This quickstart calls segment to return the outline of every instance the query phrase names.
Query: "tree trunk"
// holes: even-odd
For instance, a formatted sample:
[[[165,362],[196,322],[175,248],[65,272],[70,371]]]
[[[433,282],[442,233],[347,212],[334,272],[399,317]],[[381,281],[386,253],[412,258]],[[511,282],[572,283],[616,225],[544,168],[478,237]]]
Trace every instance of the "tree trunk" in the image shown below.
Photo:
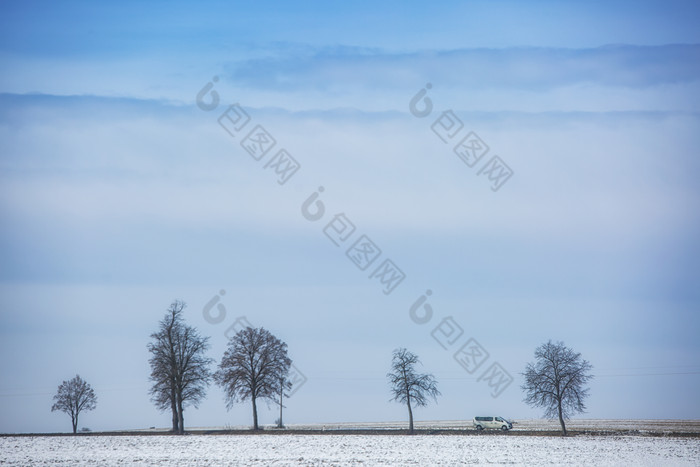
[[[411,405],[409,400],[407,403],[409,415],[409,433],[413,435],[414,431],[413,417]]]
[[[184,420],[183,405],[181,397],[178,397],[178,404],[179,424],[179,434],[184,434]]]
[[[73,434],[76,434],[77,432],[78,418],[77,414],[73,417],[72,418],[72,426]]]
[[[257,409],[256,402],[256,398],[252,397],[253,419],[254,424],[253,429],[255,430],[259,430],[258,423]]]
[[[283,413],[283,389],[280,393],[280,412],[278,428],[283,428],[283,421],[282,417]]]
[[[172,433],[179,433],[179,425],[177,405],[175,389],[171,389],[171,399],[172,421]]]
[[[563,436],[566,436],[567,434],[562,412],[561,402],[559,399],[558,404],[558,414],[560,423],[562,430]]]

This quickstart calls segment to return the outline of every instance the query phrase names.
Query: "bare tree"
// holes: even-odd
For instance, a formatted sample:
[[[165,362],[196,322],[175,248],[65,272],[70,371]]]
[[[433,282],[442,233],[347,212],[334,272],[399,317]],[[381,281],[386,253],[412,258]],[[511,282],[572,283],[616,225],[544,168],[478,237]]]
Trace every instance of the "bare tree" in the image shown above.
[[[250,399],[252,403],[253,417],[253,429],[258,431],[257,399],[265,399],[274,403],[281,390],[291,387],[291,383],[283,382],[280,390],[280,381],[287,378],[291,362],[287,355],[287,345],[263,328],[257,328],[247,327],[233,336],[214,376],[217,383],[224,388],[226,396],[228,409],[235,403]]]
[[[184,408],[190,404],[196,407],[206,394],[206,389],[210,382],[212,375],[209,367],[213,360],[205,355],[209,347],[208,338],[200,336],[196,329],[184,323],[182,316],[186,303],[176,300],[170,306],[165,316],[159,324],[159,330],[151,335],[153,342],[147,346],[152,355],[150,359],[152,387],[150,391],[153,401],[158,409],[163,410],[170,408],[172,415],[172,431],[184,435]]]
[[[149,360],[151,368],[150,380],[154,383],[150,391],[153,401],[158,409],[163,411],[170,408],[172,415],[172,429],[173,433],[179,433],[179,421],[176,386],[176,362],[175,337],[182,322],[181,314],[184,310],[185,306],[184,302],[175,301],[170,305],[167,315],[159,322],[159,331],[150,335],[154,342],[148,344],[148,350],[152,354]]]
[[[582,359],[580,354],[565,346],[563,342],[554,343],[550,340],[535,350],[535,363],[528,363],[524,373],[525,381],[522,387],[526,394],[525,402],[534,407],[543,407],[545,411],[544,417],[553,419],[558,416],[563,436],[567,434],[565,419],[576,413],[581,413],[585,411],[584,399],[588,396],[589,389],[585,387],[587,382],[594,377],[588,373],[593,367],[588,361]]]
[[[392,368],[392,372],[386,374],[390,381],[393,397],[391,400],[406,404],[408,409],[409,417],[409,431],[412,435],[414,431],[412,406],[423,406],[427,405],[428,397],[432,397],[437,403],[437,397],[440,393],[437,388],[437,383],[434,377],[430,374],[418,374],[414,368],[416,364],[420,363],[417,355],[413,354],[404,348],[400,348],[393,351]]]
[[[81,379],[79,375],[77,375],[69,381],[63,381],[53,399],[54,403],[51,409],[52,412],[58,410],[68,414],[71,416],[73,434],[77,433],[78,418],[80,413],[85,410],[94,410],[96,407],[97,399],[94,391],[88,383]]]

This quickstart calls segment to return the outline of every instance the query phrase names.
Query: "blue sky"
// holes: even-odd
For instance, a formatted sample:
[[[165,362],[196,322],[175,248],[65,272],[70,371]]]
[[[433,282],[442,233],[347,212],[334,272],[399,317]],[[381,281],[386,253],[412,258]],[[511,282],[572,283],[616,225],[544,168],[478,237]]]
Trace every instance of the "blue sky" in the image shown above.
[[[523,418],[540,416],[522,402],[520,374],[537,346],[549,339],[565,341],[595,366],[587,418],[700,418],[699,282],[698,147],[700,140],[700,32],[695,2],[521,2],[358,2],[350,4],[259,2],[150,3],[22,2],[0,4],[0,252],[0,350],[7,356],[0,365],[0,432],[66,430],[67,416],[49,412],[56,386],[77,373],[93,385],[99,397],[98,410],[85,414],[80,425],[102,430],[168,425],[168,415],[157,412],[148,399],[147,339],[173,298],[188,302],[186,319],[211,338],[211,356],[219,361],[226,345],[225,331],[242,315],[288,342],[291,358],[308,380],[288,402],[288,423],[404,420],[404,408],[390,402],[386,378],[392,349],[404,346],[415,352],[440,383],[440,403],[415,411],[418,420],[469,419],[478,413]],[[217,121],[236,102],[252,118],[244,132],[259,124],[278,142],[259,162],[240,145],[245,133],[230,136]],[[199,409],[185,410],[187,426],[245,425],[251,422],[247,403],[226,412],[222,390],[213,386]],[[361,271],[344,252],[364,234],[382,250],[376,262]],[[490,150],[471,168],[454,151],[457,141],[473,131]],[[452,356],[471,339],[489,354],[474,372],[467,372]],[[279,148],[284,148],[302,167],[282,185],[269,164]],[[406,276],[388,295],[372,272],[384,260],[391,260]],[[336,247],[323,231],[341,213],[357,227],[345,245]],[[485,166],[496,155],[514,174],[496,192]],[[226,319],[216,325],[206,321],[202,309],[222,288]],[[433,317],[423,325],[411,320],[410,308],[429,288]],[[302,216],[302,204],[322,185],[323,217],[315,222]],[[513,378],[495,398],[484,374],[496,363]],[[413,116],[408,104],[422,89],[434,108],[426,118]],[[195,96],[210,82],[220,104],[208,112],[198,108]],[[443,143],[448,116],[461,130]],[[261,423],[272,423],[277,416],[273,408],[261,413]]]

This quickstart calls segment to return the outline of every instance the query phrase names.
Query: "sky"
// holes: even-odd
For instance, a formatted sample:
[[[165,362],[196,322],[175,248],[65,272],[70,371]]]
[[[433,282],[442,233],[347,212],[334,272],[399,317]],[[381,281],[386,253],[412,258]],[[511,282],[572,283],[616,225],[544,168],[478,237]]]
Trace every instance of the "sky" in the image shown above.
[[[522,374],[536,347],[550,340],[564,342],[594,366],[585,419],[700,418],[700,279],[700,192],[698,188],[700,131],[700,8],[696,2],[542,1],[348,2],[59,2],[0,2],[0,223],[0,433],[69,431],[69,416],[49,410],[58,384],[78,374],[96,389],[98,408],[81,415],[79,426],[101,431],[169,426],[169,414],[157,411],[149,398],[148,340],[173,299],[186,301],[185,321],[210,338],[209,356],[220,362],[230,334],[244,323],[264,327],[288,344],[297,385],[285,408],[285,423],[405,421],[406,408],[391,399],[387,378],[393,349],[404,347],[420,356],[420,370],[435,375],[441,397],[413,413],[417,420],[470,420],[475,414],[537,419],[543,413],[523,403]],[[185,410],[185,426],[243,426],[252,424],[249,402],[227,410],[222,389],[212,384],[204,401]],[[261,403],[260,423],[271,424],[277,417],[277,407]]]

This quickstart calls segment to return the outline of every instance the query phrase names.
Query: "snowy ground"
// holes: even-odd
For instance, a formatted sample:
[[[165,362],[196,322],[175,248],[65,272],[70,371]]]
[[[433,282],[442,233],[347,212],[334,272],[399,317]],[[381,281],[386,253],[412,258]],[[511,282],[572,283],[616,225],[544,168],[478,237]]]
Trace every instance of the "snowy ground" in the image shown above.
[[[427,435],[407,436],[385,435],[279,435],[100,436],[72,437],[0,437],[0,466],[144,465],[163,466],[202,466],[225,465],[258,466],[271,465],[416,465],[501,464],[530,465],[638,465],[661,466],[700,465],[700,438],[628,436],[579,436],[566,438],[539,436],[511,436],[504,434],[490,436],[460,435]]]
[[[687,433],[691,432],[696,433],[700,433],[700,420],[608,420],[586,419],[567,420],[566,425],[568,430],[579,431],[637,431],[641,433]],[[559,422],[555,420],[540,420],[517,420],[514,428],[520,430],[560,430]]]
[[[566,422],[567,429],[573,431],[636,431],[640,433],[700,433],[700,420],[620,420],[598,419],[574,419]],[[350,429],[407,429],[407,421],[399,422],[357,423],[331,423],[319,425],[290,424],[286,427],[292,429],[323,429],[327,430]],[[514,431],[557,431],[561,429],[558,420],[534,419],[524,419],[522,420],[514,420]],[[454,420],[450,421],[417,421],[414,426],[418,429],[435,429],[448,430],[453,429],[457,430],[472,429],[472,420]],[[239,426],[234,428],[241,429],[246,429],[250,427]]]

